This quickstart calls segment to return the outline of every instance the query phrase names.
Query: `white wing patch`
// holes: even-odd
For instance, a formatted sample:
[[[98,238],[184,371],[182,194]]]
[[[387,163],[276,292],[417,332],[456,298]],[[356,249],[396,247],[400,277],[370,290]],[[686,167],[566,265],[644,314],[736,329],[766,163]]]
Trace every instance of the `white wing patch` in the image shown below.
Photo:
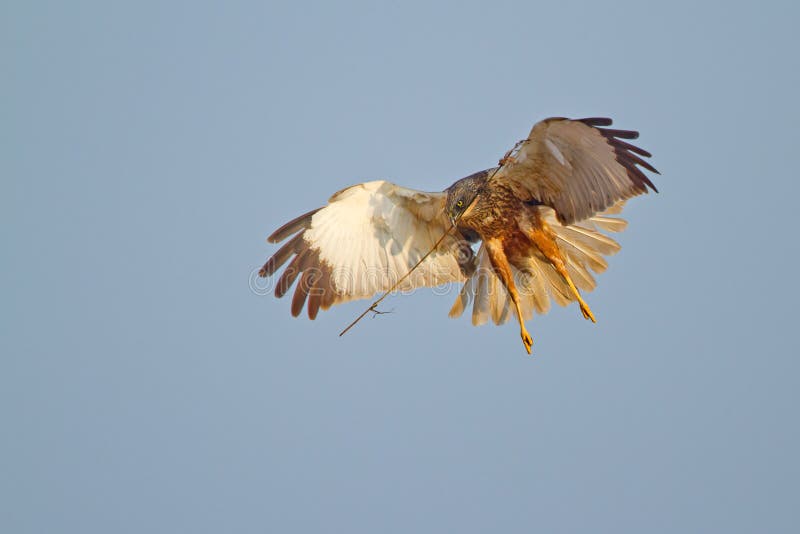
[[[310,228],[304,233],[304,239],[312,250],[318,250],[321,261],[331,268],[331,287],[339,296],[338,301],[369,297],[380,291],[388,290],[430,249],[446,230],[445,221],[440,219],[426,220],[417,214],[428,212],[426,203],[443,201],[442,193],[423,193],[402,188],[386,181],[375,181],[357,185],[342,191],[333,196],[329,205],[313,215]],[[431,254],[397,289],[403,291],[422,286],[433,286],[464,279],[451,247],[453,240],[446,241],[440,249]]]

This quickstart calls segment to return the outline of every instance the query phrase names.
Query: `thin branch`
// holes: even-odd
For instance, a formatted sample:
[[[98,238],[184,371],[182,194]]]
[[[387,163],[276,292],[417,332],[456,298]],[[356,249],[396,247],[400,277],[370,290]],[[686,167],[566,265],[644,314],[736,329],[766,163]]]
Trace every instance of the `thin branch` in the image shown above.
[[[374,302],[370,306],[339,334],[340,337],[346,333],[362,319],[369,311],[379,313],[376,309],[377,305],[387,297],[391,293],[417,269],[438,247],[455,226],[450,226],[442,235],[428,252],[402,277],[387,291],[378,299]]]

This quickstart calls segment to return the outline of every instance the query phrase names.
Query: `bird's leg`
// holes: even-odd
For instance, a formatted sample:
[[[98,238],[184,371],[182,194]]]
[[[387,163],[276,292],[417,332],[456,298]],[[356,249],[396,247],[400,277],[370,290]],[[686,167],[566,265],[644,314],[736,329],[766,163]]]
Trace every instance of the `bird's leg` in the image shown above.
[[[571,278],[566,267],[566,264],[552,233],[542,222],[543,228],[535,228],[528,233],[534,243],[537,247],[550,262],[561,276],[565,279],[574,297],[579,303],[582,314],[584,318],[596,324],[596,320],[588,305],[583,299]]]
[[[528,354],[531,354],[532,338],[526,329],[524,323],[523,315],[520,304],[520,297],[514,282],[513,275],[504,250],[501,241],[494,239],[484,241],[491,263],[507,290],[513,302],[520,327],[520,335],[524,346]]]

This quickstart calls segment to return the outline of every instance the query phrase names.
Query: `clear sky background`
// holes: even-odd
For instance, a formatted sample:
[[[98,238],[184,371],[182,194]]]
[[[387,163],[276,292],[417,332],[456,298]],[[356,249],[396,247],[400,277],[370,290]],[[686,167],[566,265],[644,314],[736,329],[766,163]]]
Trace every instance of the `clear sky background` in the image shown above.
[[[794,2],[460,2],[348,3],[4,1],[0,7],[0,151],[2,263],[0,394],[0,531],[9,533],[398,532],[795,532],[800,521],[800,352],[797,347],[797,156],[800,72],[799,10]],[[613,116],[618,127],[641,130],[640,145],[653,152],[661,193],[629,201],[621,250],[588,298],[599,324],[584,322],[576,305],[530,321],[535,357],[525,356],[515,325],[475,327],[446,317],[454,296],[423,290],[386,303],[395,313],[365,320],[342,339],[336,336],[369,302],[350,303],[321,314],[315,322],[290,317],[289,303],[251,289],[251,275],[276,248],[264,239],[277,226],[351,183],[382,178],[423,190],[441,190],[462,176],[490,166],[538,120],[550,116]]]

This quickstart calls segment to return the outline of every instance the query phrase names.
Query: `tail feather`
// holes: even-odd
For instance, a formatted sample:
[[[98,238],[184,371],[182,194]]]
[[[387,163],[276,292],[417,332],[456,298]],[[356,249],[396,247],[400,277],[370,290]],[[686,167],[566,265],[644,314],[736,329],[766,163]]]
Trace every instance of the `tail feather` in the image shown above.
[[[589,248],[597,255],[611,255],[619,251],[620,247],[616,241],[599,232],[594,228],[572,225],[553,228],[558,238],[574,245],[583,245]]]
[[[537,259],[536,261],[542,262],[542,271],[545,275],[545,280],[548,285],[548,292],[552,299],[560,306],[565,306],[571,301],[571,292],[567,284],[563,278],[549,263],[545,263],[545,261]]]
[[[477,286],[475,294],[475,299],[473,307],[472,322],[475,325],[483,324],[488,320],[489,314],[489,298],[492,296],[488,286],[490,278],[488,271],[487,272],[479,274],[477,281]]]
[[[596,286],[596,282],[594,278],[583,265],[572,262],[567,262],[567,270],[576,286],[581,290],[587,292],[592,291]]]
[[[556,230],[558,244],[562,252],[566,253],[568,264],[575,264],[586,265],[595,272],[600,273],[604,272],[607,268],[607,263],[604,257],[589,245],[576,239],[569,235],[564,233],[560,233]]]
[[[611,217],[597,216],[592,219],[596,226],[603,230],[611,232],[621,232],[625,230],[628,222],[623,219]]]

